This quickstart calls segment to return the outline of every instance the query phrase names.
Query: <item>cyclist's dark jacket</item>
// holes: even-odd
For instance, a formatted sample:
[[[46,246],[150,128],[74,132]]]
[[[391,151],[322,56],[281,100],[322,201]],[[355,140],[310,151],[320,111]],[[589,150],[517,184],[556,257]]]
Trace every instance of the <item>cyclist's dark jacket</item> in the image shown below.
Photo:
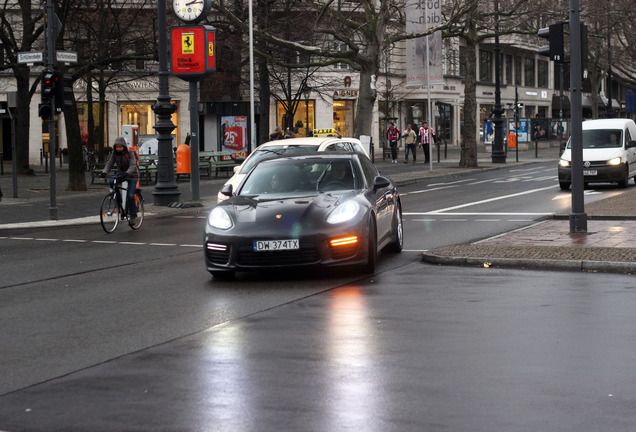
[[[138,180],[139,176],[138,166],[135,153],[132,149],[125,147],[125,150],[119,154],[114,149],[104,167],[103,173],[108,173],[112,167],[116,162],[119,173],[127,173],[127,180]]]

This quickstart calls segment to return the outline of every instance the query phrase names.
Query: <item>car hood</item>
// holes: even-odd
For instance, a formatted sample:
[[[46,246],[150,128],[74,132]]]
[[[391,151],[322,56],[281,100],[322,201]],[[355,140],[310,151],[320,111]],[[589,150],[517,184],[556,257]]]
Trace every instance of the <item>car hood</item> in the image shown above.
[[[620,147],[615,148],[587,149],[583,149],[583,161],[603,161],[612,159],[616,157],[624,156],[624,150]],[[560,158],[571,162],[571,149],[566,149]]]
[[[260,225],[267,226],[273,223],[284,224],[311,221],[324,221],[327,215],[339,204],[356,196],[355,192],[345,191],[341,193],[336,192],[294,196],[290,197],[273,198],[236,196],[220,204],[233,215],[235,221],[239,224],[254,223]]]

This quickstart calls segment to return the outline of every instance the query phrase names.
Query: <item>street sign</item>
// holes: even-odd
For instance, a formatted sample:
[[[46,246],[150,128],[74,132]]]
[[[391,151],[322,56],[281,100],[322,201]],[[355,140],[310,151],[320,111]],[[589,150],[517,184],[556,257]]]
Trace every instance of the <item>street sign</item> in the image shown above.
[[[42,63],[44,60],[44,56],[43,52],[19,52],[18,55],[18,63],[23,64],[27,64]]]
[[[77,63],[78,59],[78,55],[77,52],[56,51],[56,60],[60,62],[69,63]]]

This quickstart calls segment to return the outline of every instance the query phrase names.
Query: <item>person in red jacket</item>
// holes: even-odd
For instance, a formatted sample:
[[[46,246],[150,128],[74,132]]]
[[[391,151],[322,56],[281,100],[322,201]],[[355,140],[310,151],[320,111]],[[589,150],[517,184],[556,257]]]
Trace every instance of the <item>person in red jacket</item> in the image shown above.
[[[392,159],[392,163],[397,164],[397,143],[400,138],[400,130],[395,126],[393,122],[391,122],[388,129],[386,133],[386,137],[389,143],[391,150]]]

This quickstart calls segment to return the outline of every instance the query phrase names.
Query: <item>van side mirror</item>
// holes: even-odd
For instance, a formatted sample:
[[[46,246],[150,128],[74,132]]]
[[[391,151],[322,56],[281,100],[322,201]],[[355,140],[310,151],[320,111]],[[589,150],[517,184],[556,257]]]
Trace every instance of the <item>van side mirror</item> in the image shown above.
[[[626,148],[635,148],[636,146],[636,140],[631,140],[626,143]]]
[[[233,193],[233,188],[232,184],[227,184],[223,186],[221,190],[221,193],[226,196],[231,197]]]

